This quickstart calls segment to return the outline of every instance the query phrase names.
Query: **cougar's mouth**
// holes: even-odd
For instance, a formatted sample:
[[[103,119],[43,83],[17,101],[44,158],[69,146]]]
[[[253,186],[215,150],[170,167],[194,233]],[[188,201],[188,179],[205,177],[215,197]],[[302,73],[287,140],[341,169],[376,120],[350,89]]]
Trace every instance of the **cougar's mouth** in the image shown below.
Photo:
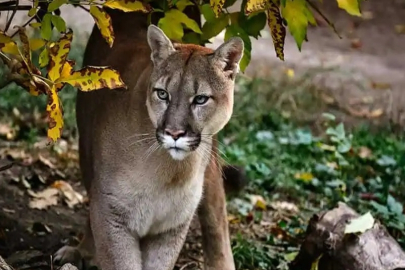
[[[178,160],[182,160],[192,152],[197,149],[200,143],[200,138],[196,137],[192,137],[186,136],[174,139],[173,137],[166,134],[158,133],[157,134],[157,139],[161,146],[166,149],[173,159]]]

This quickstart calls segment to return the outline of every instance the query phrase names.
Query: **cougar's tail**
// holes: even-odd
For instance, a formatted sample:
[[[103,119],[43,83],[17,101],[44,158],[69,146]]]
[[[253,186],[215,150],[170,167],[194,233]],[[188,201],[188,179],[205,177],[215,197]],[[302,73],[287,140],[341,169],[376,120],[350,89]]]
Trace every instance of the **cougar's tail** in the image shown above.
[[[244,168],[239,166],[229,165],[224,165],[226,166],[222,166],[222,176],[224,184],[225,192],[227,195],[231,195],[236,194],[242,191],[247,184],[248,180]]]

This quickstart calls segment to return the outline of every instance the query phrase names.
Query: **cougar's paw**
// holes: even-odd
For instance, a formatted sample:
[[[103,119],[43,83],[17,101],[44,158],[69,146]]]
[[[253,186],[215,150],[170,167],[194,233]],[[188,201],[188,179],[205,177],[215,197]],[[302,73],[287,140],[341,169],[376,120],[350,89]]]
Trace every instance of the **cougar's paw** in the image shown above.
[[[80,270],[84,270],[84,267],[83,258],[80,252],[76,247],[68,246],[64,246],[61,248],[54,254],[53,263],[59,266],[61,266],[67,263],[69,263],[75,266]]]

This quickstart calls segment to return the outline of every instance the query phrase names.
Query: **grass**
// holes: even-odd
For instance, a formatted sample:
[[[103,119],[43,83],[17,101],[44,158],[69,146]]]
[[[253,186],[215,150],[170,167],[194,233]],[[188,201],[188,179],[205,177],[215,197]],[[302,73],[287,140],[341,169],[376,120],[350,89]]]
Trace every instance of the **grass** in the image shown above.
[[[239,77],[235,101],[234,116],[220,135],[221,148],[228,163],[244,165],[250,181],[243,195],[229,199],[229,212],[235,217],[231,220],[232,244],[235,259],[238,269],[287,269],[287,265],[298,249],[309,218],[312,214],[335,206],[338,201],[343,201],[360,213],[370,211],[386,225],[391,233],[395,234],[401,245],[405,248],[403,204],[401,197],[405,190],[404,182],[405,146],[402,137],[385,130],[374,133],[365,125],[349,131],[332,115],[326,113],[323,117],[322,128],[315,133],[310,126],[301,126],[298,115],[303,115],[303,110],[310,116],[326,109],[317,97],[318,89],[308,82],[309,78],[303,78],[307,84],[302,81],[290,81],[287,77],[278,81],[250,80]],[[31,97],[20,89],[10,86],[6,91],[2,91],[0,102],[0,111],[10,113],[15,107],[25,113],[44,112],[46,102],[44,98]],[[64,89],[61,93],[66,122],[65,132],[69,134],[75,131],[74,98],[76,92],[72,89]],[[34,133],[40,136],[44,136],[45,128]],[[300,211],[288,211],[286,206],[295,207]],[[274,206],[275,203],[284,203],[284,207]],[[309,106],[312,110],[304,110]]]

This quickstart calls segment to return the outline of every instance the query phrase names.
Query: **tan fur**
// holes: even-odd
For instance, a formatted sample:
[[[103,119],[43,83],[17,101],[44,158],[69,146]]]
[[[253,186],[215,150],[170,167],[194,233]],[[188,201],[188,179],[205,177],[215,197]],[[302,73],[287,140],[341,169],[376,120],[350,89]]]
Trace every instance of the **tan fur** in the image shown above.
[[[79,131],[80,164],[84,183],[90,196],[90,217],[84,238],[78,248],[64,247],[56,253],[55,260],[61,262],[72,262],[83,268],[80,258],[91,259],[104,270],[167,270],[172,269],[183,244],[191,220],[199,204],[198,213],[202,227],[206,270],[235,270],[231,252],[226,217],[225,197],[220,166],[216,158],[215,134],[222,129],[231,117],[233,104],[233,82],[244,44],[235,38],[214,51],[200,46],[167,43],[156,29],[149,30],[148,38],[144,27],[133,33],[131,38],[119,34],[125,28],[115,18],[116,44],[111,50],[101,44],[97,53],[89,50],[93,43],[104,44],[99,34],[93,33],[86,51],[85,60],[94,65],[110,65],[119,70],[128,86],[128,91],[114,91],[105,89],[88,93],[79,92],[77,100],[77,119]],[[186,130],[187,134],[175,142],[183,141],[184,151],[165,149],[166,141],[172,142],[166,131]],[[210,95],[211,99],[201,107],[191,105],[194,97],[202,93]],[[155,87],[165,89],[172,99],[168,104],[157,98]],[[140,17],[138,21],[132,19],[131,23],[141,23],[146,18]],[[157,141],[162,145],[159,149],[152,148]],[[201,142],[191,147],[201,134]],[[145,43],[149,37],[149,46]]]

